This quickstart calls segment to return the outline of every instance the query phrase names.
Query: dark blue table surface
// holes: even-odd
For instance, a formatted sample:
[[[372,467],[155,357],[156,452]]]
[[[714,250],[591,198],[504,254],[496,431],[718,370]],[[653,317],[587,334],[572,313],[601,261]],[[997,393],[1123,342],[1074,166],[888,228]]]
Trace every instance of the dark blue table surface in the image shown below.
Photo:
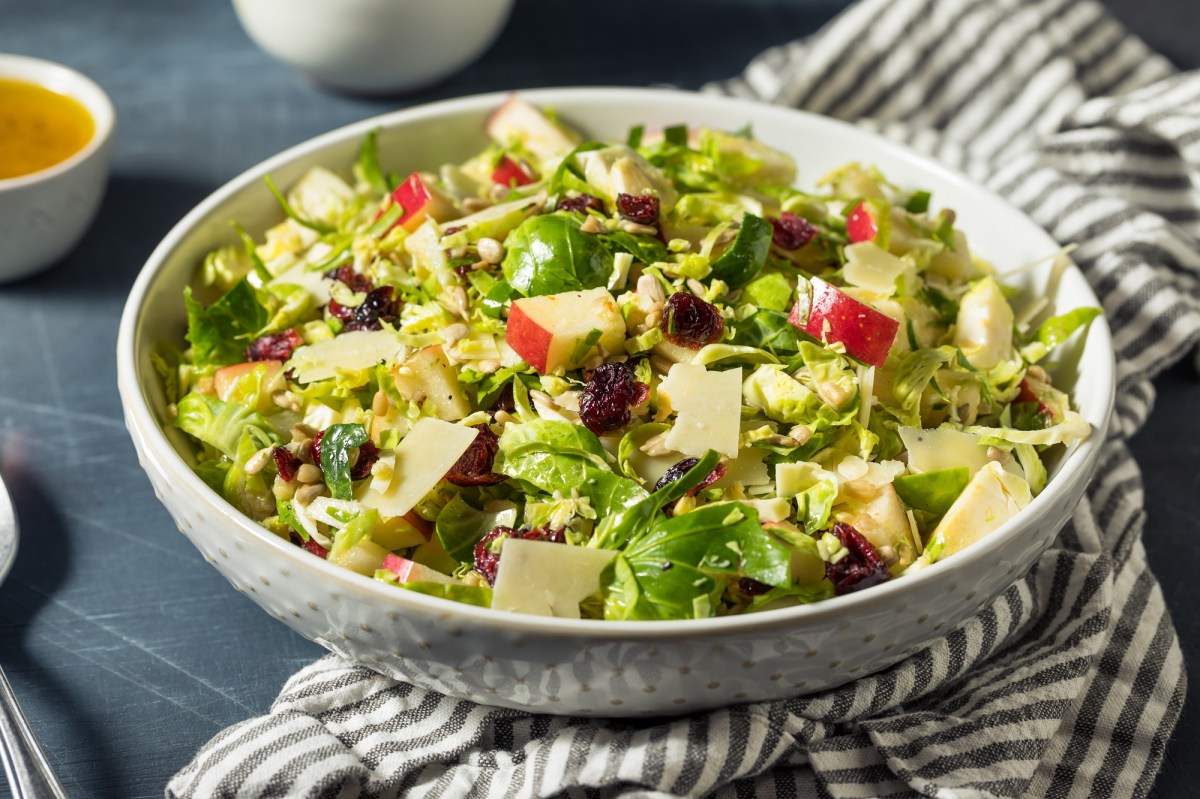
[[[265,710],[288,675],[323,653],[231,589],[181,535],[155,499],[122,425],[113,358],[118,318],[129,287],[154,245],[187,210],[227,179],[285,147],[349,122],[407,105],[464,94],[548,85],[672,83],[689,89],[735,73],[762,48],[813,32],[846,4],[843,0],[669,0],[655,4],[610,0],[602,13],[623,21],[617,33],[597,33],[594,4],[519,0],[501,39],[469,70],[428,90],[400,98],[368,100],[327,94],[260,52],[242,33],[228,3],[173,0],[0,0],[0,50],[54,59],[86,72],[107,89],[119,118],[111,181],[97,222],[75,253],[51,271],[19,284],[0,286],[0,470],[15,497],[23,534],[16,568],[0,590],[0,659],[71,796],[151,797],[217,730]],[[1199,384],[1189,364],[1161,376],[1156,414],[1133,444],[1145,472],[1149,520],[1145,542],[1179,630],[1188,664],[1198,663],[1200,625],[1192,611],[1200,599],[1200,541],[1194,530],[1200,511]],[[1182,67],[1200,64],[1189,30],[1196,31],[1200,11],[1170,0],[1108,0],[1118,15]],[[1189,700],[1155,788],[1158,797],[1193,796],[1194,779],[1184,768],[1200,748],[1200,710]]]

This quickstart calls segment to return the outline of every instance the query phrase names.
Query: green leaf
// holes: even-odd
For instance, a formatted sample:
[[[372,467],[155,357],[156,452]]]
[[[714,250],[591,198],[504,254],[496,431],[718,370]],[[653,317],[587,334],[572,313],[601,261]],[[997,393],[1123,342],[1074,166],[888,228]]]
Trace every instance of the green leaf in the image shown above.
[[[221,366],[242,362],[244,350],[268,321],[267,311],[260,303],[253,287],[243,277],[223,296],[207,308],[194,298],[190,287],[184,288],[184,298],[188,321],[187,341],[192,345],[192,363],[198,366],[211,365]]]
[[[375,577],[405,590],[485,608],[490,608],[492,600],[492,589],[487,586],[452,583],[428,582],[417,581],[401,583],[395,581],[395,576],[391,571],[381,569],[376,572]],[[393,576],[391,580],[387,578],[389,574]]]
[[[405,209],[399,203],[394,202],[365,231],[364,235],[369,237],[376,238],[383,236],[390,231],[401,218]],[[353,245],[347,245],[347,249]]]
[[[259,449],[277,443],[279,439],[263,416],[236,402],[224,402],[214,396],[191,391],[177,403],[177,415],[172,424],[232,459],[236,459],[239,444],[245,434],[249,434]]]
[[[899,420],[906,425],[920,427],[920,402],[922,394],[938,370],[955,356],[956,350],[950,346],[931,349],[920,349],[906,355],[901,361],[897,369],[892,393],[899,404],[898,408],[893,407]]]
[[[269,175],[265,175],[264,180],[272,193],[280,204],[286,216],[303,226],[309,228],[322,235],[335,232],[337,228],[331,225],[304,217],[293,208]]]
[[[943,516],[966,487],[970,479],[969,469],[965,466],[915,474],[897,476],[892,483],[897,493],[907,506],[916,510],[924,511],[936,516]]]
[[[938,318],[938,324],[943,327],[948,327],[956,323],[959,309],[959,304],[938,290],[931,287],[924,287],[918,291],[918,298],[933,309]]]
[[[640,496],[626,502],[625,507],[617,513],[600,515],[600,524],[596,531],[591,545],[601,548],[618,549],[642,535],[656,519],[661,516],[664,508],[671,506],[697,486],[709,475],[719,462],[719,454],[710,450],[687,472],[680,478],[649,494],[639,488]]]
[[[742,301],[756,306],[761,309],[766,309],[781,312],[788,312],[792,306],[793,288],[790,281],[782,274],[778,272],[772,272],[761,276],[748,283],[743,289]]]
[[[687,146],[688,142],[688,127],[684,124],[680,124],[667,127],[663,129],[663,136],[666,143],[677,146]]]
[[[394,174],[385,175],[380,167],[378,159],[377,138],[380,128],[375,128],[367,133],[360,147],[356,164],[356,169],[359,176],[372,187],[375,192],[381,195],[390,194],[400,182],[399,176]]]
[[[451,557],[460,562],[469,563],[473,561],[473,548],[485,534],[501,524],[508,526],[515,526],[516,518],[515,506],[491,513],[477,509],[465,500],[461,494],[457,494],[440,510],[435,523],[435,532],[444,549]]]
[[[598,236],[581,232],[575,215],[553,213],[535,216],[524,221],[505,241],[507,251],[502,264],[503,273],[513,289],[526,296],[537,296],[606,286],[612,267],[612,256]]]
[[[561,162],[553,174],[547,182],[547,191],[551,194],[561,194],[565,189],[574,188],[581,190],[580,183],[584,187],[590,188],[575,163],[575,156],[580,153],[602,149],[609,145],[596,141],[585,141],[574,148]],[[594,188],[592,192],[583,191],[585,193],[595,193]]]
[[[367,442],[370,438],[361,424],[336,424],[328,427],[320,442],[320,467],[332,496],[337,499],[348,500],[353,498],[353,486],[351,478],[350,454],[353,449]]]
[[[747,576],[771,586],[790,586],[791,551],[788,546],[763,529],[754,510],[740,502],[703,507],[677,517],[657,521],[646,533],[630,543],[618,559],[624,568],[614,568],[610,582],[604,586],[606,619],[683,619],[714,615],[718,599],[728,578]]]
[[[750,317],[734,325],[734,333],[731,343],[759,348],[775,354],[783,353],[790,354],[798,351],[800,339],[796,328],[788,322],[787,314],[780,311],[760,309]]]
[[[711,264],[712,277],[723,281],[733,288],[740,287],[754,278],[765,264],[773,233],[773,226],[766,220],[748,213],[744,216],[733,243],[727,251]]]
[[[915,214],[921,214],[927,212],[931,198],[931,192],[924,190],[919,190],[912,193],[909,197],[905,207],[907,212]]]
[[[547,494],[559,493],[569,497],[573,490],[588,498],[601,518],[619,518],[622,513],[645,497],[647,493],[637,483],[614,473],[608,465],[606,454],[597,437],[585,428],[565,421],[536,419],[525,424],[508,424],[499,441],[499,450],[492,470],[514,478]]]
[[[636,149],[640,146],[644,131],[644,126],[640,124],[631,127],[627,135],[626,141],[626,145],[632,149]]]
[[[667,260],[668,252],[665,245],[657,237],[644,235],[636,235],[620,230],[607,233],[594,234],[604,246],[610,257],[622,252],[627,252],[634,256],[634,261],[647,265]],[[611,274],[611,261],[608,269]]]
[[[276,498],[276,504],[277,514],[281,523],[287,526],[290,530],[298,535],[303,541],[307,542],[310,536],[298,518],[294,509],[293,501]]]
[[[273,277],[258,254],[254,241],[245,229],[235,221],[230,222],[238,235],[246,255],[257,277],[264,283],[270,281]],[[210,258],[217,255],[220,251],[210,254]],[[205,267],[209,269],[209,262],[206,258]],[[214,266],[218,263],[214,260]]]
[[[1041,324],[1028,345],[1021,350],[1022,356],[1031,363],[1036,363],[1052,350],[1066,341],[1078,330],[1087,326],[1102,313],[1101,309],[1093,307],[1081,307],[1048,319]]]

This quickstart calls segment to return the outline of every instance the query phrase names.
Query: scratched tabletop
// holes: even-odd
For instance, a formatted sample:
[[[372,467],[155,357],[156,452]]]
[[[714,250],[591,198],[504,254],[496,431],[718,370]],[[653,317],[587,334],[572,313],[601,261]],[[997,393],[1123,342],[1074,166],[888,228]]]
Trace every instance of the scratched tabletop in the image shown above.
[[[595,4],[520,0],[500,40],[473,67],[445,82],[406,97],[370,100],[328,94],[263,54],[243,34],[228,3],[175,0],[0,0],[0,50],[61,61],[90,75],[106,89],[116,104],[118,119],[111,180],[97,222],[73,254],[42,276],[0,287],[0,471],[15,498],[21,529],[20,552],[13,572],[0,589],[0,661],[72,797],[161,797],[164,784],[207,739],[226,726],[265,711],[286,678],[324,651],[291,631],[232,589],[187,542],[155,499],[123,426],[116,384],[114,351],[118,321],[130,285],[157,241],[196,203],[231,177],[276,152],[346,123],[415,103],[480,92],[551,85],[670,83],[687,88],[734,74],[759,50],[814,31],[845,5],[845,0],[609,0],[599,13],[621,24],[612,33],[597,33]],[[1188,665],[1196,665],[1200,643],[1197,521],[1200,517],[1200,384],[1189,361],[1159,378],[1156,414],[1133,444],[1145,474],[1149,521],[1145,542],[1177,624]],[[1200,10],[1172,0],[1107,0],[1119,16],[1182,67],[1200,65],[1189,31],[1200,25]],[[1195,782],[1185,767],[1200,750],[1200,711],[1190,699],[1155,788],[1158,797],[1188,797]]]

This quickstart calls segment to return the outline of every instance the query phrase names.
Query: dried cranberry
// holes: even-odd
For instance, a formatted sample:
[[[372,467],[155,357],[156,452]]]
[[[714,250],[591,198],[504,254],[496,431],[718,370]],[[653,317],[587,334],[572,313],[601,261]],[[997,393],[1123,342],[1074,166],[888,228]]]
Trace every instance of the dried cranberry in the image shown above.
[[[342,305],[332,298],[327,307],[330,315],[343,321],[349,321],[353,319],[355,312],[355,308]]]
[[[379,451],[375,444],[369,440],[358,447],[358,453],[357,458],[351,470],[351,480],[362,480],[369,476],[372,468],[378,459]]]
[[[293,351],[304,343],[303,339],[295,329],[289,329],[284,332],[262,336],[254,341],[245,351],[244,356],[245,361],[266,361],[270,360],[285,361],[291,357]]]
[[[749,577],[741,577],[738,586],[741,592],[749,596],[757,596],[765,594],[771,590],[771,586]]]
[[[666,339],[674,344],[691,349],[699,349],[704,346],[721,340],[724,333],[724,321],[718,309],[713,305],[699,298],[684,292],[678,292],[667,298],[660,326]]]
[[[603,213],[605,212],[603,201],[589,194],[582,194],[572,197],[561,197],[556,204],[556,210],[563,211],[573,211],[585,213],[587,209],[593,209]]]
[[[320,444],[325,434],[324,430],[317,432],[313,439],[311,448],[312,458],[315,464],[320,468],[321,461],[320,456]]]
[[[492,471],[493,462],[499,448],[497,436],[486,423],[474,426],[479,432],[469,447],[450,469],[446,476],[447,480],[455,485],[467,486],[493,485],[503,481],[505,477]]]
[[[494,414],[499,411],[504,411],[510,413],[514,413],[516,409],[512,382],[507,382],[501,389],[489,409]]]
[[[279,475],[286,482],[293,482],[296,473],[302,464],[300,460],[285,447],[281,446],[276,446],[272,451],[272,455],[276,464]]]
[[[539,540],[554,543],[565,543],[565,533],[564,529],[548,530],[540,528],[519,531],[507,526],[497,526],[482,537],[473,550],[474,570],[484,577],[490,585],[494,585],[501,555],[500,546],[494,543],[498,538],[521,538],[527,540]]]
[[[773,227],[772,242],[784,250],[796,250],[809,243],[817,234],[817,229],[806,219],[789,212],[783,212],[779,218],[773,218],[769,220]]]
[[[342,282],[355,292],[370,292],[374,287],[371,279],[367,276],[354,272],[350,264],[346,264],[325,273],[325,277]]]
[[[699,462],[699,458],[691,457],[682,460],[672,466],[662,476],[655,485],[653,491],[657,491],[680,479]],[[687,495],[692,496],[711,485],[723,477],[726,472],[726,468],[724,464],[719,463],[698,485],[688,491]]]
[[[890,579],[891,575],[884,561],[872,544],[850,525],[838,522],[833,526],[832,533],[841,542],[847,553],[835,563],[826,563],[826,575],[834,585],[836,594],[840,595],[856,591],[876,585]]]
[[[587,381],[579,399],[580,416],[585,426],[593,432],[598,434],[622,427],[630,422],[632,408],[642,403],[648,397],[649,387],[635,380],[633,372],[626,363],[613,362],[602,364],[587,374]]]
[[[310,539],[302,544],[302,548],[323,559],[327,558],[329,550],[318,543],[314,539]]]
[[[354,318],[345,325],[346,331],[367,330],[382,330],[382,321],[394,322],[398,316],[398,304],[394,298],[395,289],[391,286],[383,286],[369,292],[361,305],[354,310]]]
[[[622,217],[634,223],[649,225],[655,223],[659,217],[660,203],[659,198],[652,195],[634,195],[619,193],[617,199],[617,210]]]
[[[442,234],[444,238],[444,236],[449,236],[454,234],[465,229],[465,226],[457,225],[456,226],[452,226],[445,229]]]

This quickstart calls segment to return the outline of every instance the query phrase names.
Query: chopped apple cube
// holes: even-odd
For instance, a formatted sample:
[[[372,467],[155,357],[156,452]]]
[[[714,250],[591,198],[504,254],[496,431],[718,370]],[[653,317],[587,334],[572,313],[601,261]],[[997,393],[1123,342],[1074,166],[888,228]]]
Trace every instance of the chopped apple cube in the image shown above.
[[[266,361],[250,361],[231,365],[220,368],[213,375],[213,388],[218,398],[225,402],[229,400],[239,380],[245,377],[257,369],[262,373],[262,382],[268,382],[279,372],[283,365],[281,361],[273,360]]]
[[[393,573],[398,583],[423,582],[433,582],[447,584],[455,584],[459,582],[449,576],[427,566],[406,558],[400,557],[394,554],[387,554],[380,568]]]
[[[580,618],[579,603],[600,591],[600,576],[616,555],[615,551],[590,548],[543,541],[507,538],[503,544],[493,591],[492,608],[526,614],[572,618]]]
[[[864,202],[859,202],[847,217],[846,222],[847,234],[852,243],[874,241],[878,233],[878,224],[870,207]]]
[[[471,413],[471,406],[463,392],[454,370],[449,363],[440,345],[435,345],[419,350],[393,369],[393,377],[398,391],[406,400],[420,404],[428,400],[435,410],[438,418],[447,421],[458,421]]]
[[[493,171],[491,177],[493,183],[503,186],[523,186],[531,183],[535,180],[523,166],[507,156],[502,156]]]
[[[711,449],[732,458],[737,458],[740,430],[742,369],[738,368],[720,372],[707,370],[704,366],[687,364],[674,364],[659,387],[659,395],[667,397],[671,407],[677,412],[677,418],[665,441],[666,446],[678,452],[697,457],[701,456]]]
[[[575,138],[548,117],[539,109],[516,95],[510,95],[499,107],[490,114],[485,123],[486,132],[498,144],[505,148],[517,142],[540,160],[564,155],[575,147]]]
[[[519,299],[512,303],[507,325],[506,343],[531,366],[542,374],[578,367],[598,349],[605,354],[623,351],[625,324],[618,306],[606,288],[584,290]]]
[[[473,428],[425,417],[417,422],[395,449],[395,463],[390,483],[381,490],[376,487],[374,479],[360,499],[364,506],[376,508],[383,517],[405,516],[438,483],[471,445],[479,432]]]
[[[789,315],[789,322],[812,337],[827,343],[840,342],[845,346],[847,354],[860,361],[881,369],[884,365],[899,328],[899,322],[848,295],[821,279],[813,277],[810,282],[810,294],[799,299]]]
[[[403,208],[401,216],[388,232],[396,226],[400,226],[411,232],[429,219],[439,222],[444,222],[460,215],[452,199],[430,183],[418,173],[414,172],[391,193],[392,201]]]

